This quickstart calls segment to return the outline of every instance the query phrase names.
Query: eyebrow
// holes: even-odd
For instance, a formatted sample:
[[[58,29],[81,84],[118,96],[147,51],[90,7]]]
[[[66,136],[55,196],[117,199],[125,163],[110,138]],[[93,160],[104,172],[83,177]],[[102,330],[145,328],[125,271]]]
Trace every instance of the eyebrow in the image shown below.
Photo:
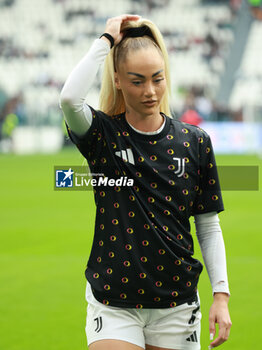
[[[145,78],[145,76],[141,74],[132,72],[127,72],[127,74],[132,75],[134,75],[141,78]],[[151,76],[154,77],[158,75],[159,73],[163,72],[163,69],[162,69],[158,71]]]

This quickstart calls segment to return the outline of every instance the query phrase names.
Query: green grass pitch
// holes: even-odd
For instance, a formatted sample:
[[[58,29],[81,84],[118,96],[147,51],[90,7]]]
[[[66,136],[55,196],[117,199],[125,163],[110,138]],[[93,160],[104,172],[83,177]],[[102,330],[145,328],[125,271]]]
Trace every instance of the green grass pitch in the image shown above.
[[[84,329],[86,312],[84,271],[91,245],[94,221],[94,205],[92,192],[59,192],[53,190],[53,166],[58,165],[82,165],[82,158],[76,148],[69,148],[55,155],[30,155],[26,156],[0,155],[0,273],[0,350],[79,350],[87,348]],[[261,276],[262,266],[261,249],[262,239],[261,220],[261,197],[261,191],[224,191],[223,196],[226,210],[220,214],[220,220],[226,246],[231,295],[230,308],[233,325],[230,338],[220,349],[249,350],[259,348],[259,341],[261,314],[261,291],[262,287]],[[202,349],[207,349],[209,343],[208,320],[208,313],[212,300],[211,290],[205,269],[201,276],[199,287],[203,317],[201,341]],[[262,160],[255,156],[217,156],[217,165],[259,165],[261,173]],[[197,240],[195,240],[196,255],[200,257]]]

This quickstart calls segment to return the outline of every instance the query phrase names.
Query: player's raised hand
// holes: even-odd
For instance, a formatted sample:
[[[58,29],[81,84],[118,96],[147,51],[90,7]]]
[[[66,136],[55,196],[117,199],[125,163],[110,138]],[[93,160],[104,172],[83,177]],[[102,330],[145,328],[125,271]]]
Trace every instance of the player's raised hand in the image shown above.
[[[216,293],[214,296],[214,301],[210,309],[209,318],[209,323],[210,339],[213,340],[210,345],[208,349],[212,349],[222,344],[228,339],[232,323],[231,322],[229,313],[228,308],[228,300],[229,296],[224,293]],[[219,331],[218,336],[214,341],[213,339],[216,333],[216,323],[219,325]]]
[[[116,46],[122,39],[123,35],[120,31],[122,23],[126,21],[135,21],[140,19],[141,17],[142,16],[134,15],[124,14],[119,16],[110,18],[107,21],[106,25],[105,32],[108,33],[114,38],[115,44]]]

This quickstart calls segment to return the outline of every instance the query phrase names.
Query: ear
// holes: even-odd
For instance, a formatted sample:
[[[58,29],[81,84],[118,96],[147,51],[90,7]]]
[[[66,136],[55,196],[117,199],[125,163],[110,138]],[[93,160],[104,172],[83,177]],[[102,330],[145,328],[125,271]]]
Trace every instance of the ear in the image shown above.
[[[118,73],[116,72],[114,73],[115,85],[118,90],[121,90],[120,82]]]

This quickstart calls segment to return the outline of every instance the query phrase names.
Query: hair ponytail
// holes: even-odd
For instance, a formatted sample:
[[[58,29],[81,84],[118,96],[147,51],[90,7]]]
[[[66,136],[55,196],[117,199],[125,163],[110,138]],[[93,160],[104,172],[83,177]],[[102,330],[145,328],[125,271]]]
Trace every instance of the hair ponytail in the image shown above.
[[[132,21],[126,22],[122,25],[121,30],[124,34],[122,41],[117,45],[112,48],[105,61],[101,88],[99,102],[99,106],[100,110],[109,115],[116,115],[125,112],[125,103],[121,90],[116,89],[115,84],[115,70],[121,60],[124,60],[129,51],[145,47],[155,46],[163,56],[165,64],[165,73],[167,85],[167,88],[162,99],[160,106],[160,111],[171,117],[169,102],[169,95],[171,90],[170,85],[170,75],[168,55],[162,35],[154,23],[146,19],[143,19],[139,21]],[[145,31],[141,36],[141,30]],[[132,27],[137,29],[132,31]]]

